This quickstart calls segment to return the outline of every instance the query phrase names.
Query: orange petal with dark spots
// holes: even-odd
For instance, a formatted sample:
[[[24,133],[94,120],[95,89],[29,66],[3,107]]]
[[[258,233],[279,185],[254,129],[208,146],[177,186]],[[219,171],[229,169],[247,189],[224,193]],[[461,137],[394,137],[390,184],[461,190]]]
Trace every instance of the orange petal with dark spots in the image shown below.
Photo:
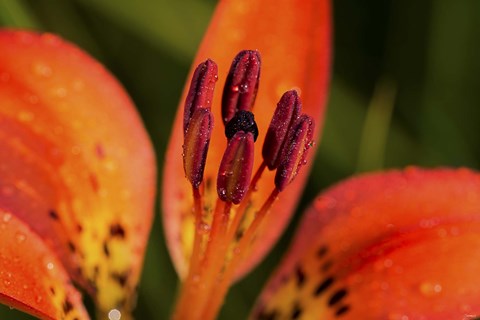
[[[142,265],[145,247],[151,224],[155,189],[155,158],[149,139],[130,99],[117,81],[96,61],[74,46],[53,35],[3,29],[0,34],[0,152],[2,159],[0,170],[0,209],[12,212],[38,234],[49,247],[56,252],[71,277],[93,295],[99,308],[104,311],[116,308],[128,310],[134,303],[132,299]]]
[[[61,263],[41,239],[26,225],[11,212],[0,209],[0,267],[0,302],[9,306],[26,312],[39,318],[52,320],[57,319],[74,320],[89,319],[81,301],[81,297],[79,293],[71,284],[68,276]]]
[[[313,117],[318,125],[315,136],[317,144],[323,120],[329,72],[330,48],[330,5],[328,0],[284,0],[246,1],[224,0],[219,2],[212,21],[193,64],[194,67],[209,57],[218,64],[218,82],[211,109],[214,116],[216,125],[213,130],[204,176],[204,196],[207,212],[214,207],[216,196],[216,176],[227,141],[221,119],[221,107],[222,89],[233,59],[241,50],[257,50],[261,56],[262,66],[260,81],[253,111],[260,133],[255,146],[254,172],[262,163],[261,150],[266,132],[278,101],[285,91],[295,89],[300,93],[304,107],[303,111]],[[184,92],[177,115],[167,153],[164,170],[163,193],[163,219],[165,227],[168,247],[179,275],[183,278],[186,274],[192,248],[194,225],[192,212],[193,200],[189,183],[185,178],[181,160],[183,137],[183,103],[188,90],[188,86]],[[279,198],[271,210],[276,214],[267,216],[260,230],[250,253],[238,270],[237,275],[244,274],[258,262],[276,241],[288,222],[304,186],[309,169],[302,171],[294,182]],[[274,189],[274,172],[264,172],[247,213],[246,221],[249,221]],[[256,88],[242,88],[250,91]],[[187,79],[191,79],[192,71]]]
[[[300,225],[292,246],[262,294],[255,309],[253,319],[264,319],[274,316],[278,319],[301,317],[319,319],[465,319],[468,315],[480,315],[480,279],[478,275],[480,264],[480,174],[466,169],[448,169],[426,170],[410,168],[403,171],[393,171],[353,178],[321,194],[307,211]]]

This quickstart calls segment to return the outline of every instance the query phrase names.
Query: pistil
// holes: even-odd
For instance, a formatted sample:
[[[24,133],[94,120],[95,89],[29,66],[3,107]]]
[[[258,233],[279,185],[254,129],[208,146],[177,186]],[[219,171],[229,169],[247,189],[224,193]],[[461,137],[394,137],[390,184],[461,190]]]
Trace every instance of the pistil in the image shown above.
[[[191,182],[194,206],[193,214],[195,223],[193,244],[188,275],[183,283],[173,317],[177,319],[212,319],[217,315],[238,268],[247,257],[258,230],[280,193],[291,183],[306,160],[308,150],[312,144],[313,121],[308,115],[301,115],[301,101],[296,91],[288,91],[280,99],[267,132],[262,152],[263,160],[252,179],[254,150],[254,143],[259,133],[252,111],[260,77],[260,54],[256,51],[246,50],[239,53],[233,62],[224,88],[222,102],[222,118],[228,143],[219,168],[217,179],[217,190],[218,198],[211,220],[211,228],[207,237],[201,228],[210,213],[204,211],[204,197],[201,186],[213,124],[213,118],[210,109],[217,73],[217,66],[212,60],[208,60],[198,66],[195,72],[185,105],[184,120],[184,139],[183,157],[186,178]],[[259,210],[255,212],[253,219],[240,233],[240,226],[252,203],[252,197],[266,168],[276,171],[274,188]]]

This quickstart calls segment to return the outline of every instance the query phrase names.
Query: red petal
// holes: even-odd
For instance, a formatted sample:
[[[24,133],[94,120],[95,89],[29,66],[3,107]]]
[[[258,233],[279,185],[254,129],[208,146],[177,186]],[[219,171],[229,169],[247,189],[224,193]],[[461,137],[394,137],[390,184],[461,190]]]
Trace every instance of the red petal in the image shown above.
[[[89,319],[81,301],[81,297],[79,293],[70,283],[66,272],[60,262],[39,237],[27,226],[13,214],[0,209],[0,259],[0,302],[26,312],[43,319]]]
[[[194,67],[207,58],[211,58],[218,64],[219,76],[218,86],[223,85],[232,60],[238,52],[244,49],[258,50],[262,58],[261,80],[256,101],[255,118],[261,133],[255,147],[255,154],[260,155],[264,137],[278,100],[285,91],[295,88],[299,91],[304,103],[304,112],[313,116],[321,129],[329,71],[330,25],[330,6],[328,0],[318,0],[302,1],[290,0],[246,1],[226,0],[220,2],[193,65]],[[163,210],[168,246],[178,272],[183,278],[190,254],[193,229],[193,221],[190,214],[193,202],[189,184],[184,175],[181,158],[183,138],[183,102],[188,89],[185,89],[170,141],[164,169]],[[275,242],[289,220],[308,175],[308,170],[303,170],[294,183],[281,196],[272,209],[276,214],[268,217],[258,235],[256,244],[245,264],[240,268],[239,273],[243,274],[256,264]],[[217,121],[212,136],[204,181],[214,182],[226,143],[221,122]],[[258,190],[253,197],[252,212],[259,209],[274,187],[274,173],[266,172],[260,182]],[[215,93],[212,111],[216,119],[221,119],[221,90],[217,89]],[[213,206],[216,198],[215,183],[205,184],[206,199]],[[259,167],[262,159],[259,155],[255,161],[254,169]]]
[[[92,292],[96,291],[96,298],[100,308],[106,310],[128,304],[137,283],[152,217],[155,180],[154,156],[150,142],[132,103],[118,82],[97,62],[75,47],[52,35],[6,30],[0,31],[0,154],[9,156],[2,159],[0,189],[0,208],[13,212],[43,238],[58,255],[71,276]]]
[[[480,174],[464,169],[423,170],[412,168],[401,172],[397,171],[354,178],[322,194],[307,212],[299,228],[291,248],[261,296],[255,312],[257,318],[275,313],[281,319],[296,312],[310,318],[334,319],[339,314],[346,319],[462,319],[469,314],[480,314],[480,279],[477,274],[480,267]]]

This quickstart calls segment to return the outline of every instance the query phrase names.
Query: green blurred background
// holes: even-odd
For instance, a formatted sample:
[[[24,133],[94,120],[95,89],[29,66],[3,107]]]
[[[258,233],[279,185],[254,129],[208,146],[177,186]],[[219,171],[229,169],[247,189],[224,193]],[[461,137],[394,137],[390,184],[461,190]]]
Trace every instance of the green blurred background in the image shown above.
[[[322,141],[307,188],[295,217],[281,241],[257,269],[233,288],[222,311],[221,319],[245,319],[258,293],[284,252],[302,211],[320,190],[357,172],[412,165],[434,166],[464,166],[478,168],[480,157],[480,83],[477,79],[480,71],[480,0],[374,0],[368,1],[336,0],[334,4],[334,64],[328,111]],[[0,26],[30,28],[54,32],[75,43],[104,63],[123,84],[137,105],[156,148],[160,172],[175,110],[189,67],[215,5],[215,0],[136,0],[0,0]],[[165,247],[162,228],[157,215],[150,239],[135,315],[139,319],[166,319],[171,309],[178,282]],[[33,319],[1,305],[0,319]]]

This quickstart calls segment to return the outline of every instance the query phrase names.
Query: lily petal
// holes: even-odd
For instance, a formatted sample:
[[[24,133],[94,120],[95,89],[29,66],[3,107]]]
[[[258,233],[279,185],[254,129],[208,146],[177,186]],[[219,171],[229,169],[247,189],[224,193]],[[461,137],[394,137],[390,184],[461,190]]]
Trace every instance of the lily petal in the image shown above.
[[[57,254],[72,278],[93,294],[99,308],[105,312],[113,308],[131,307],[135,290],[142,264],[144,251],[151,224],[155,189],[155,160],[151,144],[131,101],[117,81],[97,62],[77,48],[50,34],[3,30],[0,35],[0,147],[2,158],[0,189],[0,208],[14,213],[34,230]]]
[[[26,312],[42,319],[89,319],[81,301],[81,294],[70,284],[68,276],[61,263],[39,237],[26,225],[13,214],[0,209],[0,260],[0,302]]]
[[[254,112],[258,127],[261,133],[255,145],[255,154],[260,155],[264,137],[278,100],[285,91],[295,88],[300,92],[304,103],[304,112],[313,116],[318,124],[315,137],[318,137],[323,119],[329,72],[330,48],[330,8],[328,0],[310,0],[306,1],[284,0],[250,1],[222,0],[217,7],[213,19],[193,64],[195,66],[209,57],[218,64],[219,76],[218,87],[223,85],[232,60],[238,52],[244,49],[258,50],[262,57],[262,72]],[[194,222],[191,208],[193,208],[193,197],[190,193],[191,187],[185,178],[181,160],[183,137],[183,105],[188,89],[186,88],[180,103],[167,153],[164,170],[163,193],[163,216],[169,250],[180,277],[185,277],[192,247]],[[257,235],[257,240],[245,262],[237,270],[237,275],[243,274],[255,265],[269,249],[282,232],[294,209],[308,174],[308,170],[304,170],[295,181],[279,199],[272,209],[275,214],[267,217]],[[212,135],[205,173],[204,198],[208,207],[214,207],[216,196],[215,183],[219,165],[226,146],[226,141],[221,123],[221,89],[217,88],[212,106],[212,112],[217,120]],[[258,185],[258,191],[254,193],[249,213],[250,217],[259,209],[274,187],[274,172],[265,172]],[[261,156],[257,156],[255,160],[254,168],[258,168],[261,162]]]
[[[403,171],[393,171],[354,178],[342,183],[319,196],[307,212],[299,227],[290,250],[260,297],[253,318],[262,319],[306,318],[311,319],[411,319],[462,319],[471,314],[480,314],[478,298],[480,291],[478,272],[480,265],[480,174],[466,169],[448,169],[426,170],[410,168]]]

